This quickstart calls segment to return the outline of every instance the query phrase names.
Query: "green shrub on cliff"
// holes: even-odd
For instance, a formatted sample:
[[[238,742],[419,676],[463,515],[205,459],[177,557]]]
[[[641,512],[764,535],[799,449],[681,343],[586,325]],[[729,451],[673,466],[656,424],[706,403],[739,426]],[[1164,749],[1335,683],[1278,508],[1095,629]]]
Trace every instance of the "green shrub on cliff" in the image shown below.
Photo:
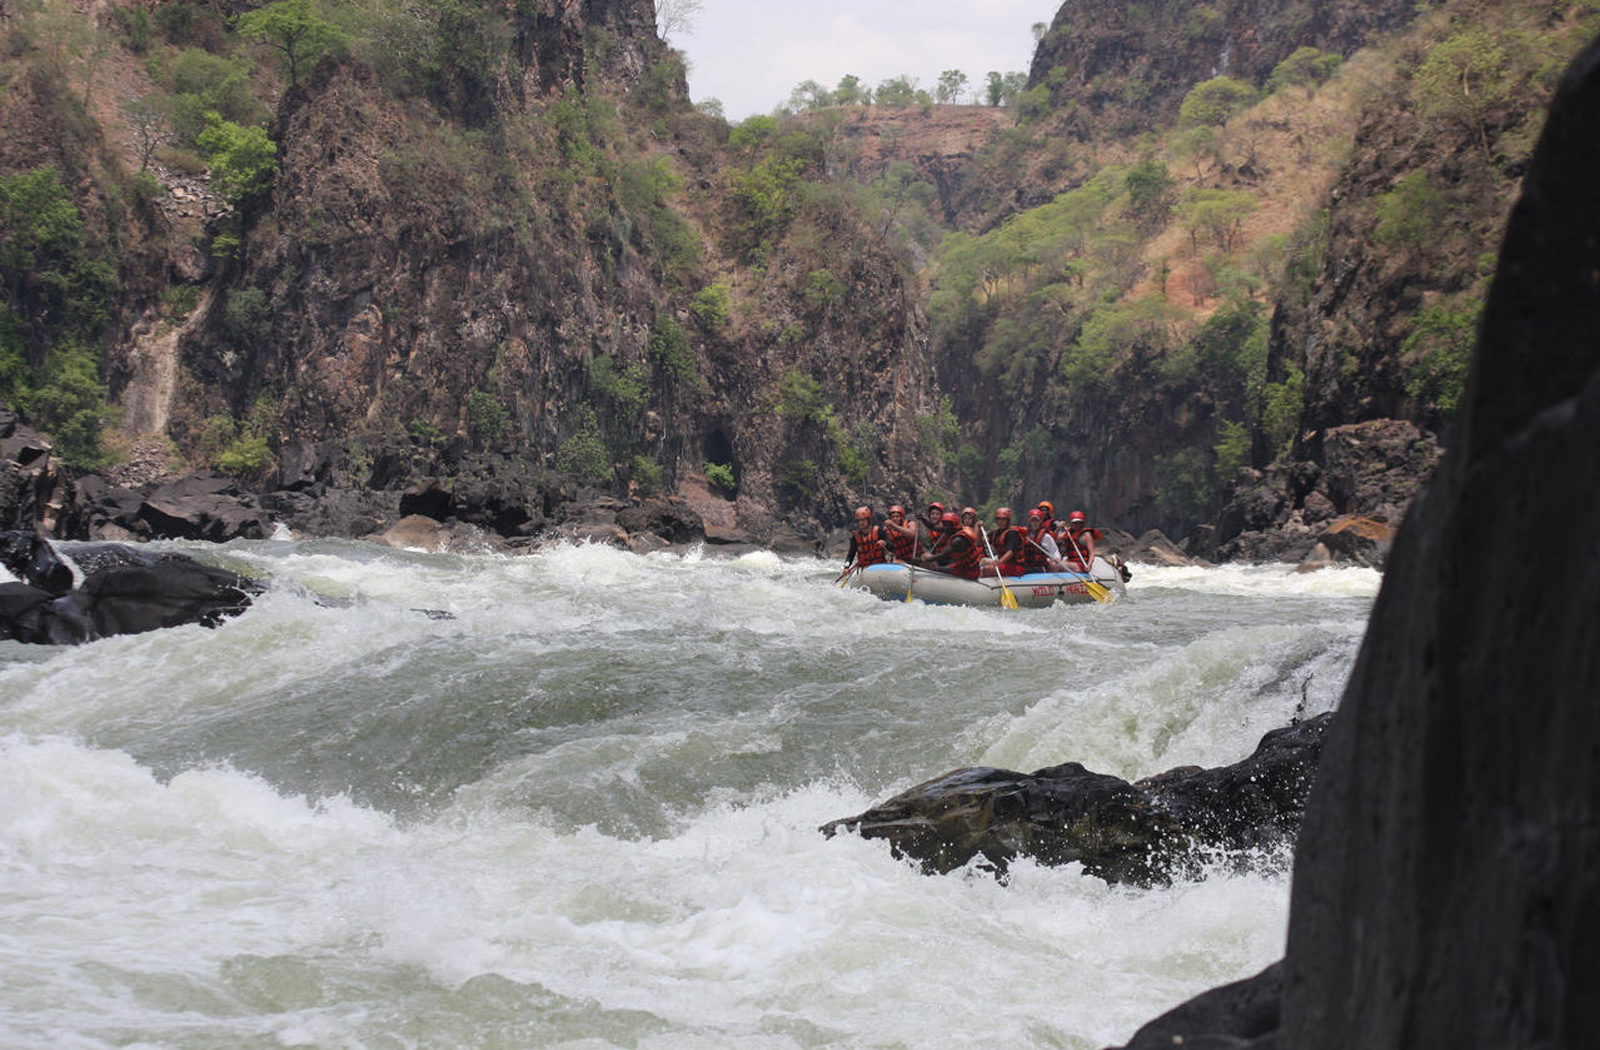
[[[1482,307],[1482,300],[1472,299],[1464,301],[1457,299],[1437,303],[1419,312],[1409,323],[1410,331],[1400,347],[1401,360],[1406,363],[1406,393],[1421,404],[1446,416],[1452,415],[1458,407],[1465,385],[1476,340],[1477,326]]]
[[[651,357],[667,376],[677,381],[690,381],[698,379],[697,367],[693,350],[687,332],[671,317],[664,314],[657,318],[649,339],[649,350]]]
[[[732,299],[730,290],[726,284],[718,282],[703,287],[693,298],[690,308],[707,328],[715,330],[725,327],[732,318]]]
[[[560,471],[593,482],[608,482],[612,475],[610,459],[593,409],[586,405],[580,408],[578,429],[558,445],[555,455],[555,467]]]
[[[1436,237],[1449,209],[1449,203],[1443,192],[1434,186],[1427,172],[1419,169],[1412,171],[1399,180],[1394,187],[1380,197],[1377,202],[1375,235],[1379,241],[1388,244],[1423,245]]]
[[[469,397],[466,405],[469,430],[476,439],[486,445],[492,445],[500,441],[506,432],[509,420],[509,415],[503,403],[490,392],[475,389]]]
[[[270,188],[276,173],[277,147],[264,128],[257,126],[243,126],[224,119],[217,113],[207,113],[208,126],[197,136],[197,144],[207,152],[214,184],[229,203],[238,206],[250,198]]]
[[[737,491],[737,481],[732,464],[721,464],[707,461],[704,466],[707,479],[712,485],[731,495]]]
[[[73,467],[90,468],[104,465],[106,457],[100,430],[108,414],[98,344],[110,319],[117,278],[108,261],[89,249],[79,209],[52,167],[44,167],[0,178],[0,313],[0,395],[55,438],[58,452]]]
[[[1231,117],[1255,103],[1259,94],[1253,86],[1228,76],[1218,76],[1197,85],[1187,94],[1180,105],[1179,122],[1182,127],[1226,124]]]

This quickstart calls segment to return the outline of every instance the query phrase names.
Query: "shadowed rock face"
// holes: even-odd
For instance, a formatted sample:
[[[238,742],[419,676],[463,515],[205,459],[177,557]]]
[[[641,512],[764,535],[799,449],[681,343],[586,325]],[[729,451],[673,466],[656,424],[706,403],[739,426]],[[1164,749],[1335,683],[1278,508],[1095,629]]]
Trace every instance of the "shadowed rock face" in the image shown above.
[[[1437,478],[1413,508],[1396,542],[1368,635],[1326,746],[1297,848],[1287,955],[1282,967],[1281,1028],[1264,1027],[1261,1012],[1184,1006],[1140,1031],[1129,1047],[1192,1045],[1316,1048],[1463,1047],[1591,1047],[1600,1041],[1600,681],[1600,302],[1600,196],[1594,193],[1600,125],[1599,42],[1579,57],[1558,94],[1504,242],[1459,429]],[[1230,995],[1257,1006],[1280,976],[1276,966]],[[1519,549],[1543,571],[1529,579]]]

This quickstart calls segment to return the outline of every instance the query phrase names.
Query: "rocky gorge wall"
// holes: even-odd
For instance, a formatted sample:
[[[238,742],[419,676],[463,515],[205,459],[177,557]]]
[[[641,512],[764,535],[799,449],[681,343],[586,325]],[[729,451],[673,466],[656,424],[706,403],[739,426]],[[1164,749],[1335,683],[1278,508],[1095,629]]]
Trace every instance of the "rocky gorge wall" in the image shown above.
[[[1362,650],[1326,743],[1297,847],[1286,959],[1257,978],[1208,994],[1147,1025],[1128,1046],[1216,1045],[1308,1048],[1447,1046],[1512,1048],[1593,1046],[1600,1038],[1600,961],[1590,936],[1600,912],[1600,629],[1600,506],[1592,496],[1600,477],[1591,450],[1600,446],[1600,207],[1591,190],[1600,122],[1600,42],[1573,64],[1556,99],[1507,231],[1452,449],[1400,533]]]

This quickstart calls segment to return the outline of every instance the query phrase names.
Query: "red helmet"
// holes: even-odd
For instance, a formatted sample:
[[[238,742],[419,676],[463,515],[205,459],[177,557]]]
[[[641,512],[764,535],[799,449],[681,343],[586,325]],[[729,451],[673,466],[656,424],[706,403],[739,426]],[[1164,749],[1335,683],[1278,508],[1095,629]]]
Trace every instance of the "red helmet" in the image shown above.
[[[870,519],[871,515],[870,509],[865,506],[857,507],[854,513],[856,519]]]
[[[1075,510],[1069,516],[1069,523],[1086,523],[1086,516],[1084,512],[1080,510]]]
[[[1030,520],[1036,519],[1042,521],[1044,517],[1044,512],[1037,507],[1028,511],[1028,516]]]
[[[1048,501],[1040,501],[1037,508],[1043,511],[1045,516],[1052,518],[1055,516],[1054,504]]]
[[[905,515],[905,508],[900,505],[891,505],[888,509],[887,513],[891,515],[896,514]]]
[[[936,510],[941,516],[945,511],[944,504],[937,502],[931,502],[927,505],[929,510]]]
[[[994,513],[994,517],[998,520],[1004,519],[1009,521],[1012,517],[1012,513],[1009,507],[998,507]]]
[[[972,515],[976,518],[977,514],[975,508],[968,506],[961,509],[960,516]]]
[[[953,525],[959,525],[959,517],[954,513],[947,513],[942,514],[941,521],[942,524]]]

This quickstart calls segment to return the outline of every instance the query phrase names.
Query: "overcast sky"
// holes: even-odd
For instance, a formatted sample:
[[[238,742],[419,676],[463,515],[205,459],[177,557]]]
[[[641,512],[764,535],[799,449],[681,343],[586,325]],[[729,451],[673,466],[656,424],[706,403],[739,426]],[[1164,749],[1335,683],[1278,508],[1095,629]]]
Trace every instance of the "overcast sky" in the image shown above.
[[[988,71],[1027,72],[1034,48],[1033,23],[1051,21],[1061,0],[702,0],[691,29],[670,35],[668,42],[688,56],[690,94],[695,103],[719,98],[730,122],[765,113],[786,102],[794,86],[809,79],[832,89],[845,74],[855,74],[869,88],[899,74],[915,77],[920,88],[933,91],[940,73],[954,68],[967,74],[970,88],[981,89]]]

